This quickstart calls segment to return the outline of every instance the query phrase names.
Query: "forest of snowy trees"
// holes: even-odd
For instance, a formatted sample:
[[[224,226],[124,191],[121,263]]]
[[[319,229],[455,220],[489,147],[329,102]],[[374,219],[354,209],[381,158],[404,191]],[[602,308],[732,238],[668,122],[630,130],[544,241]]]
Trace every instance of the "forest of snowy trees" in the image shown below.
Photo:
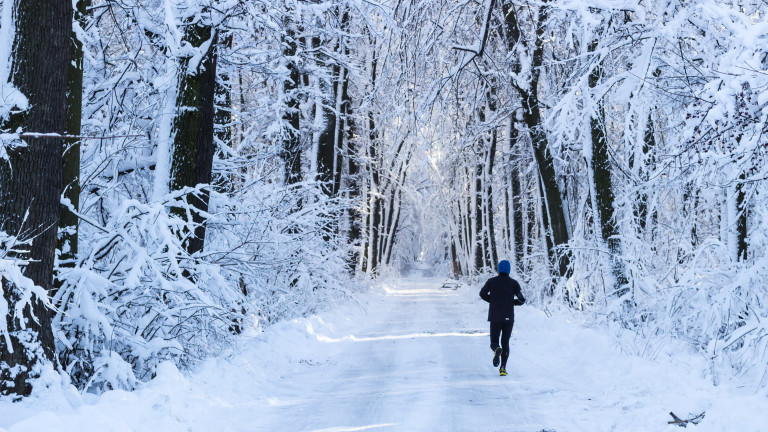
[[[381,276],[425,263],[438,274],[472,281],[506,257],[535,305],[565,308],[638,333],[652,352],[655,341],[672,339],[699,352],[710,362],[712,381],[737,375],[768,387],[768,81],[768,8],[763,1],[384,0],[3,0],[0,21],[0,274],[0,392],[27,396],[44,369],[54,367],[85,392],[128,387],[152,377],[158,363],[169,360],[185,368],[228,347],[243,330],[313,313],[320,308],[350,300],[357,278]]]

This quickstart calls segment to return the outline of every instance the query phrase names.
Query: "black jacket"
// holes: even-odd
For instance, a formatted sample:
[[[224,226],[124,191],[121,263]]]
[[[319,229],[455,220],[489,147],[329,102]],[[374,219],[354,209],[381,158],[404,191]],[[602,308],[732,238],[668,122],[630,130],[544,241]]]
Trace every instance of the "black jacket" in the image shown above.
[[[480,291],[480,297],[484,300],[489,303],[488,321],[495,322],[514,322],[514,306],[518,306],[524,304],[525,300],[521,292],[520,284],[505,273],[500,273],[499,275],[488,280]]]

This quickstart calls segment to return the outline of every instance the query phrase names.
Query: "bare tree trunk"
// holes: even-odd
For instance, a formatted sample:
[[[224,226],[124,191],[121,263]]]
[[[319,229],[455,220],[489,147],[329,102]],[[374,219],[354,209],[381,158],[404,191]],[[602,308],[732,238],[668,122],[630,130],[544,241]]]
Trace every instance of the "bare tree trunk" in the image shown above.
[[[737,193],[736,200],[736,209],[738,213],[736,223],[737,245],[737,256],[739,261],[746,261],[748,256],[747,234],[748,214],[745,189],[746,173],[742,172],[739,177],[739,181],[736,188]]]
[[[354,136],[354,127],[352,119],[352,107],[349,92],[349,69],[337,64],[334,76],[338,77],[334,84],[335,105],[338,115],[334,136],[334,144],[336,155],[334,162],[334,194],[338,194],[342,186],[344,159],[347,158],[347,174],[350,183],[346,186],[354,188],[355,184],[359,183],[356,178],[359,174],[353,140]],[[348,58],[349,54],[348,42],[343,34],[349,31],[349,14],[346,7],[339,18],[341,33],[337,46],[337,52],[344,58]],[[350,229],[354,230],[355,222],[350,212]],[[359,191],[350,190],[350,199],[354,195],[359,196]],[[359,225],[359,218],[357,224]]]
[[[349,190],[349,199],[351,203],[348,214],[349,222],[349,243],[352,249],[348,262],[349,271],[354,275],[360,256],[360,252],[358,248],[362,234],[363,215],[360,211],[359,201],[362,194],[362,178],[360,178],[360,166],[357,153],[357,146],[355,140],[355,124],[352,118],[352,101],[349,95],[349,71],[345,66],[339,69],[340,100],[338,107],[340,115],[338,121],[339,125],[336,129],[336,147],[345,149],[336,160],[336,176],[341,179],[341,157],[344,152],[347,159],[347,186]],[[344,33],[349,30],[349,13],[346,9],[341,15],[341,29]],[[349,54],[349,47],[345,38],[340,36],[340,51],[346,58]]]
[[[381,218],[381,200],[376,196],[371,196],[369,231],[369,244],[365,251],[367,253],[366,266],[363,271],[368,272],[375,275],[378,269],[379,259],[378,261],[380,245],[379,247]]]
[[[302,182],[301,155],[300,108],[299,87],[301,77],[295,59],[297,52],[297,41],[292,22],[287,21],[283,38],[283,54],[288,60],[286,66],[289,72],[288,78],[283,84],[283,91],[286,103],[283,119],[288,124],[283,141],[284,181],[286,185]]]
[[[369,160],[368,164],[370,180],[370,188],[368,223],[369,233],[364,249],[365,256],[364,257],[362,271],[368,273],[375,275],[378,270],[379,261],[381,213],[382,205],[381,197],[382,189],[381,180],[380,176],[381,164],[380,156],[377,151],[378,141],[378,131],[375,123],[373,111],[369,110],[367,114],[368,120],[368,136],[369,140],[367,152]],[[378,59],[374,48],[371,54],[371,73],[370,90],[374,91],[376,87],[377,73],[377,65]]]
[[[550,151],[541,113],[538,88],[543,61],[544,45],[548,7],[545,2],[538,6],[538,14],[535,30],[534,48],[530,66],[530,79],[525,88],[513,83],[521,98],[522,108],[522,119],[529,131],[539,172],[542,198],[542,215],[546,232],[548,256],[561,278],[569,276],[570,254],[566,248],[569,241],[569,232],[566,211],[557,178],[552,155]],[[507,1],[503,6],[508,49],[512,51],[521,40],[521,34],[513,4]]]
[[[540,110],[538,95],[539,76],[543,59],[543,49],[545,33],[545,25],[548,9],[546,5],[541,5],[539,9],[538,21],[536,27],[536,40],[531,69],[531,77],[529,85],[529,91],[522,96],[523,119],[529,130],[540,175],[542,192],[545,199],[543,203],[546,227],[552,240],[548,244],[550,261],[554,264],[560,277],[567,277],[569,273],[570,254],[565,249],[569,241],[569,233],[564,205],[557,180],[552,154],[549,150],[548,139],[545,132]]]
[[[349,196],[351,204],[348,214],[350,230],[348,238],[353,250],[349,258],[349,271],[354,274],[360,253],[357,248],[361,238],[362,215],[359,209],[359,200],[361,196],[362,183],[356,145],[354,138],[355,125],[352,119],[352,106],[349,94],[349,71],[342,67],[340,76],[341,82],[341,102],[339,106],[341,114],[338,140],[340,146],[345,146],[348,163],[348,180]],[[343,29],[345,30],[348,15],[346,11],[342,19]],[[350,52],[345,43],[342,51],[346,55]],[[339,170],[341,164],[339,160],[338,165]]]
[[[338,64],[332,65],[331,77],[332,81],[331,88],[327,90],[328,95],[322,102],[322,106],[315,109],[321,109],[324,122],[323,127],[319,136],[317,151],[317,178],[321,185],[322,189],[327,196],[331,197],[336,195],[339,189],[339,180],[336,176],[335,164],[338,151],[337,146],[338,137],[336,107],[338,100],[339,84],[342,79],[342,69]],[[337,52],[339,48],[339,44],[337,42]]]
[[[538,196],[532,195],[536,192],[529,194],[530,198],[526,200],[525,251],[525,263],[530,263],[532,259],[536,254],[537,245],[534,243],[537,235],[537,229],[540,225],[538,216],[541,211],[542,205],[541,206],[540,180],[538,176],[534,178],[530,179],[526,189],[527,191],[531,191],[535,184],[536,191],[539,192]],[[542,237],[546,237],[546,233],[542,233]]]
[[[388,265],[391,263],[391,258],[399,227],[400,222],[401,200],[400,193],[401,195],[400,189],[396,188],[393,192],[389,208],[391,216],[389,218],[386,231],[387,233],[387,241],[385,249],[383,251],[383,255],[385,258],[384,262]]]
[[[492,130],[491,143],[489,154],[489,158],[487,184],[487,195],[488,207],[487,211],[488,223],[487,236],[489,251],[489,265],[492,270],[498,262],[498,255],[495,235],[494,216],[494,209],[492,181],[497,141],[497,135],[496,130]]]
[[[608,146],[604,128],[605,120],[605,111],[601,96],[597,101],[597,113],[590,118],[592,150],[592,157],[591,164],[595,186],[596,203],[599,215],[595,228],[601,235],[609,250],[612,270],[616,285],[613,290],[619,297],[627,292],[627,280],[621,260],[621,245],[618,234],[614,212],[614,196],[611,177],[611,170],[608,152]],[[595,88],[600,80],[602,73],[599,63],[589,75],[588,84],[590,88]],[[589,51],[594,51],[597,45],[597,40],[590,44]]]
[[[523,197],[521,187],[519,167],[517,163],[512,162],[512,149],[517,148],[518,133],[517,124],[514,119],[511,119],[511,124],[509,140],[510,140],[510,163],[511,167],[510,180],[512,192],[512,200],[514,252],[516,270],[521,274],[523,273],[523,262],[525,251],[525,241],[523,219]]]
[[[647,120],[644,134],[643,153],[647,158],[656,145],[654,125],[653,123],[651,114],[649,114]],[[644,192],[640,192],[638,195],[636,211],[636,216],[642,231],[645,231],[646,227],[647,210],[648,204],[648,194]],[[648,161],[649,165],[648,169],[653,169],[653,161]],[[646,180],[647,180],[647,176],[641,176]],[[641,166],[641,170],[646,168]],[[638,163],[642,163],[642,161],[638,161]]]
[[[232,122],[233,118],[232,113],[232,78],[227,71],[220,74],[216,81],[215,92],[215,102],[214,123],[216,140],[223,145],[231,147],[233,145]],[[223,179],[225,188],[230,191],[236,190],[237,175],[233,173],[228,175],[226,179]],[[222,39],[219,49],[231,49],[233,37],[231,34]],[[224,154],[222,158],[227,158],[228,154]]]
[[[359,259],[360,253],[358,249],[362,233],[362,215],[359,209],[360,206],[358,202],[361,196],[361,184],[359,164],[355,155],[355,148],[353,142],[348,139],[347,144],[350,156],[348,174],[349,172],[349,197],[352,204],[348,212],[349,224],[350,226],[348,238],[350,246],[353,248],[348,261],[348,266],[351,273],[355,272]]]
[[[210,184],[212,179],[212,164],[215,151],[214,128],[217,55],[217,36],[210,24],[199,23],[187,24],[184,33],[184,41],[197,48],[201,47],[207,42],[211,42],[199,65],[190,65],[191,56],[180,58],[179,63],[180,72],[176,104],[176,115],[173,122],[173,145],[170,175],[170,190],[174,191],[203,184]],[[209,192],[207,190],[197,194],[189,194],[188,201],[193,208],[192,219],[194,230],[185,240],[184,247],[191,254],[203,250],[205,240],[206,220],[201,214],[208,211]],[[172,209],[175,213],[185,218],[186,209]]]
[[[510,192],[510,187],[504,183],[505,185],[504,190],[504,214],[503,237],[503,245],[505,253],[509,256],[511,254],[514,258],[514,245],[512,237],[513,225],[511,218],[511,210],[512,206]],[[506,177],[509,173],[505,172],[503,177]]]
[[[474,212],[474,226],[475,230],[474,234],[473,242],[475,250],[475,270],[479,272],[483,270],[485,262],[485,251],[483,247],[484,243],[483,228],[483,190],[482,181],[483,167],[482,163],[477,163],[475,167]]]
[[[459,271],[458,275],[465,274],[463,273],[469,274],[469,268],[465,264],[466,257],[468,256],[467,247],[467,236],[466,232],[467,228],[467,215],[463,207],[463,199],[457,199],[455,208],[456,210],[457,232],[456,232],[454,245],[455,249],[457,262],[455,266]],[[454,178],[454,182],[461,181],[455,178]]]
[[[83,76],[83,46],[74,29],[70,36],[70,59],[67,71],[67,119],[65,129],[67,135],[77,136],[81,134]],[[67,139],[64,146],[62,171],[63,197],[67,199],[75,211],[79,211],[80,187],[80,138]],[[59,222],[59,235],[57,248],[60,252],[59,266],[64,267],[74,267],[78,249],[78,217],[66,207],[62,207]],[[86,14],[92,0],[78,0],[74,12],[74,19],[82,29],[86,27]],[[61,282],[57,280],[55,284],[55,289],[61,286]]]
[[[379,262],[390,265],[391,255],[399,226],[401,206],[401,186],[405,182],[406,168],[411,153],[407,153],[403,161],[400,162],[398,172],[389,175],[394,175],[393,179],[387,182],[386,189],[388,193],[387,198],[388,205],[384,214],[381,232],[383,237],[380,241],[380,258]],[[404,140],[400,145],[395,155],[395,161],[396,163],[403,148]]]
[[[14,4],[15,34],[11,56],[11,83],[27,98],[29,108],[24,111],[14,110],[2,127],[3,131],[16,131],[46,133],[64,133],[67,123],[67,69],[70,58],[70,42],[73,14],[71,1],[49,0],[16,0]],[[22,239],[33,240],[30,245],[15,253],[15,257],[30,262],[24,269],[24,275],[48,292],[53,289],[53,269],[60,210],[60,197],[62,190],[62,138],[24,138],[25,147],[7,148],[8,161],[0,161],[0,222],[3,230]],[[0,338],[0,393],[7,394],[28,395],[32,389],[29,380],[39,370],[34,366],[45,361],[53,361],[55,348],[51,325],[52,311],[35,299],[31,308],[24,309],[25,330],[10,313],[4,317],[10,336],[11,346],[6,345],[6,338]],[[19,288],[3,280],[3,300],[12,304],[19,300]]]
[[[468,166],[465,166],[464,171],[464,176],[463,180],[467,186],[465,190],[469,191],[464,200],[460,200],[460,204],[463,201],[464,206],[464,210],[462,214],[464,219],[464,228],[463,232],[464,240],[464,247],[463,251],[466,258],[466,265],[467,275],[473,275],[475,266],[474,259],[475,244],[474,240],[473,209],[472,202],[474,198],[472,191],[471,172]]]
[[[457,253],[456,243],[452,240],[450,248],[451,260],[452,265],[453,277],[457,279],[461,276],[461,268],[458,260]]]

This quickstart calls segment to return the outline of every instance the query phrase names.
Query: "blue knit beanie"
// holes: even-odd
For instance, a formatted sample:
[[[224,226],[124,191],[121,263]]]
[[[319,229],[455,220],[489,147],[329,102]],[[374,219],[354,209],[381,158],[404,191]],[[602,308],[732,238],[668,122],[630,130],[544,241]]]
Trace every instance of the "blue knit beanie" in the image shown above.
[[[498,272],[500,273],[504,273],[509,274],[511,270],[511,266],[510,262],[506,260],[503,260],[499,262],[498,267]]]

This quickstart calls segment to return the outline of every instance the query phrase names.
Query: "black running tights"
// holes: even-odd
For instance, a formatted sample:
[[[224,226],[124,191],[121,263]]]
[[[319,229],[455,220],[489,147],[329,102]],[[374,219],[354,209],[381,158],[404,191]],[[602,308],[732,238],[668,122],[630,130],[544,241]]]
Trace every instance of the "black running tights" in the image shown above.
[[[506,367],[507,360],[509,356],[509,342],[513,327],[513,321],[507,322],[490,322],[490,331],[491,349],[495,351],[499,346],[499,338],[501,338],[502,357],[501,358],[501,367]]]

